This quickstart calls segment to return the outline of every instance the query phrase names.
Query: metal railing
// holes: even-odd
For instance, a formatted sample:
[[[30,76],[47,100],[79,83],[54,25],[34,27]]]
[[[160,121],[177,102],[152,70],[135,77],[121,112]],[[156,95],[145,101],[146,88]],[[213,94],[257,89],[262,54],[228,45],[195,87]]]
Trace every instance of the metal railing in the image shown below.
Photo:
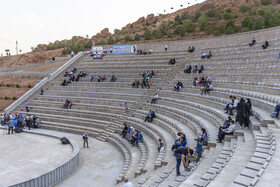
[[[54,72],[47,77],[46,77],[37,84],[31,89],[23,95],[8,107],[4,110],[5,113],[9,113],[15,109],[21,104],[25,101],[36,92],[50,81],[52,80],[60,74],[66,69],[70,66],[80,58],[83,56],[83,52],[79,52],[77,55],[72,58],[66,63]]]

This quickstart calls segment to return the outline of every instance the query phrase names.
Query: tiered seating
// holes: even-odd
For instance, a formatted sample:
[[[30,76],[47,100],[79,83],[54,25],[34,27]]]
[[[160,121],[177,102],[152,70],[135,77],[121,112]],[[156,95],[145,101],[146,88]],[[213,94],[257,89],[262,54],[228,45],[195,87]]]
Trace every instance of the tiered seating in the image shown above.
[[[121,182],[123,176],[128,176],[137,186],[179,186],[182,182],[182,186],[254,186],[261,177],[273,155],[276,148],[276,139],[272,131],[267,128],[274,124],[279,124],[279,120],[275,121],[268,116],[280,100],[278,79],[280,66],[276,60],[280,41],[274,39],[266,50],[260,49],[260,43],[250,48],[244,44],[236,46],[230,45],[212,49],[204,49],[195,54],[188,55],[184,52],[178,51],[148,55],[122,54],[109,54],[102,60],[93,60],[86,56],[76,63],[75,67],[80,71],[86,72],[89,76],[64,87],[60,86],[61,80],[63,79],[61,75],[46,85],[44,95],[35,95],[29,99],[32,114],[40,116],[42,120],[42,127],[45,128],[82,134],[86,131],[90,135],[102,141],[107,141],[115,145],[124,155],[125,164],[117,182]],[[230,94],[237,97],[249,97],[253,105],[253,114],[250,118],[251,122],[249,130],[241,129],[237,124],[237,129],[232,136],[226,136],[224,144],[216,144],[218,129],[228,117],[223,110]],[[192,165],[190,171],[184,171],[181,176],[177,177],[174,169],[176,160],[171,149],[178,132],[185,132],[189,146],[193,148],[195,144],[194,139],[198,137],[201,128],[205,128],[209,137],[209,146],[204,148],[203,158],[199,163]],[[137,148],[132,146],[124,139],[119,136],[124,121],[142,132],[144,140]],[[214,87],[209,95],[200,95],[201,86],[191,86],[195,76],[210,76]],[[142,80],[141,73],[154,70],[151,89],[143,88],[132,88],[131,85],[134,80]],[[182,71],[186,64],[195,65],[204,65],[205,71],[201,74],[186,74]],[[152,123],[143,122],[149,109],[155,110],[156,116]],[[103,82],[90,81],[90,75],[102,76],[107,74],[107,79]],[[178,92],[174,92],[173,87],[178,80],[183,81],[184,87]],[[62,109],[65,99],[70,99],[73,104],[72,109]],[[213,56],[209,59],[201,59],[202,52],[212,50]],[[160,98],[154,105],[149,103],[152,96],[156,91]],[[159,145],[158,139],[161,139],[164,145],[164,150],[159,153],[157,149]],[[169,58],[175,58],[178,63],[174,65],[168,65]],[[111,74],[117,77],[117,82],[109,82]],[[25,108],[22,104],[16,111],[23,113]],[[126,101],[129,106],[129,111],[125,112],[124,105]]]

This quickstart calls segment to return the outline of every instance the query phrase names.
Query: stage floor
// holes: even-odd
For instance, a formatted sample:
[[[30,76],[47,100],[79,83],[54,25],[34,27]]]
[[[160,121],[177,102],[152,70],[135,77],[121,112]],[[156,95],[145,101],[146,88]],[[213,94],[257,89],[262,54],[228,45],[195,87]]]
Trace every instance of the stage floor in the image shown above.
[[[43,136],[26,133],[22,133],[18,134],[16,133],[9,135],[2,135],[2,130],[1,128],[0,141],[0,186],[7,186],[7,185],[28,180],[32,176],[40,174],[55,166],[57,166],[61,163],[71,154],[73,150],[71,144],[63,145],[59,139]]]

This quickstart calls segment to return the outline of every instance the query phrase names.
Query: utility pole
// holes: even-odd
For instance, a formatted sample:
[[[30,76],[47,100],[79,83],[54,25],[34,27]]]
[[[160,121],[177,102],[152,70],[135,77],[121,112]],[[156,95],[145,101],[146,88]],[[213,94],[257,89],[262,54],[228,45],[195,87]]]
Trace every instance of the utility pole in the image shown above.
[[[18,56],[18,41],[16,41],[16,50]]]

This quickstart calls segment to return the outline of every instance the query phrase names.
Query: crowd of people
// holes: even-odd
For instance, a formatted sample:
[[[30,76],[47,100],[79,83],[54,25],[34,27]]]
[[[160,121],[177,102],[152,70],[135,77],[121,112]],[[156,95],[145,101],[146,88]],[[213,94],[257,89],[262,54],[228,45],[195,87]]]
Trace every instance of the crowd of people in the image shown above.
[[[133,128],[133,127],[126,124],[126,122],[124,122],[123,126],[124,126],[122,131],[120,135],[125,139],[129,141],[133,146],[138,146],[138,144],[143,142],[143,137],[142,133],[138,130]]]
[[[199,69],[197,65],[195,65],[192,67],[191,65],[187,65],[184,71],[184,73],[188,73],[188,74],[192,73],[196,74],[198,71],[199,74],[203,73],[204,69],[204,67],[202,64]]]
[[[136,54],[139,55],[145,55],[150,54],[148,55],[152,54],[153,51],[151,50],[146,50],[148,49],[142,50],[143,49],[138,49]]]
[[[212,53],[210,50],[208,53],[206,52],[205,51],[201,57],[201,59],[207,59],[205,58],[210,59],[212,57]]]
[[[92,75],[90,79],[91,82],[95,81],[99,82],[103,82],[103,81],[107,80],[107,76],[106,75],[100,76],[96,76]],[[117,79],[118,78],[114,75],[112,75],[110,81],[111,82],[115,82]]]
[[[211,85],[211,77],[209,76],[205,76],[207,77],[201,76],[203,77],[195,77],[193,82],[193,86],[201,85],[205,86],[210,83]]]
[[[22,132],[22,129],[26,126],[30,131],[31,127],[35,128],[39,128],[40,126],[41,121],[39,117],[34,115],[28,114],[25,115],[21,114],[8,114],[4,113],[6,114],[1,114],[1,125],[3,126],[7,125],[8,127],[8,134],[13,134],[14,129],[16,133],[17,132]]]
[[[147,71],[141,74],[142,75],[142,79],[141,84],[139,80],[134,80],[132,84],[131,83],[132,87],[133,88],[139,88],[140,85],[143,88],[147,88],[149,89],[152,84],[152,79],[155,74],[153,70],[151,71]]]
[[[86,77],[87,73],[85,73],[82,71],[79,72],[77,76],[73,75],[77,72],[77,69],[74,67],[73,67],[70,72],[65,72],[64,77],[67,77],[65,78],[64,78],[62,83],[61,84],[62,86],[66,86],[72,82],[77,81],[75,82],[80,81],[78,80],[82,77]]]

